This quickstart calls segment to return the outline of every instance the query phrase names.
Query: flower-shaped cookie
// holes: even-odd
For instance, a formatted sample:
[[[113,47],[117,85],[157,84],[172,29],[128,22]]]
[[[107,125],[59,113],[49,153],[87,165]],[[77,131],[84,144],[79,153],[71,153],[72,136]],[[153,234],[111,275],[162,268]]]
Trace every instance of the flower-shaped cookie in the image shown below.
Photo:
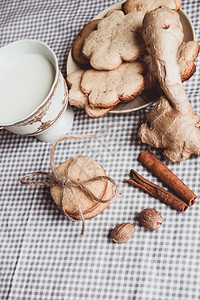
[[[93,108],[89,105],[88,100],[88,96],[82,92],[81,87],[81,82],[83,75],[85,72],[85,70],[78,70],[68,75],[67,80],[69,87],[70,87],[69,92],[69,97],[68,97],[70,105],[76,106],[76,107],[80,108],[84,108],[88,116],[92,118],[98,118],[103,117],[114,107],[111,107],[107,109],[97,108]]]
[[[83,75],[81,83],[81,89],[84,93],[88,95],[89,104],[94,108],[109,108],[115,105],[121,101],[127,102],[133,100],[144,88],[144,78],[142,75],[144,72],[144,67],[143,63],[139,62],[134,62],[130,63],[123,63],[118,69],[110,71],[99,71],[92,69],[87,70]]]
[[[92,67],[98,70],[112,70],[117,68],[121,65],[123,61],[130,62],[134,61],[139,58],[139,57],[146,47],[144,42],[140,33],[142,25],[144,14],[140,12],[132,12],[126,16],[121,10],[115,10],[110,12],[97,24],[97,30],[93,31],[89,35],[85,40],[82,51],[84,55],[90,59],[90,63]]]

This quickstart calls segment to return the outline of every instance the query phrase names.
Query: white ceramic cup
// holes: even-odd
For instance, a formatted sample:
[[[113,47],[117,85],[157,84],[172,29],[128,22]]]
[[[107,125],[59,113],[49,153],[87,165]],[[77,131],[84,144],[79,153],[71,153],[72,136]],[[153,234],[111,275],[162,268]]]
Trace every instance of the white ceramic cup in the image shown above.
[[[26,54],[39,54],[50,60],[50,61],[55,69],[55,78],[47,96],[40,104],[35,110],[24,118],[16,121],[13,123],[6,123],[2,124],[0,119],[0,126],[7,130],[16,134],[27,136],[34,136],[41,141],[50,142],[67,133],[71,129],[74,115],[72,108],[68,104],[68,92],[66,83],[59,69],[57,59],[55,53],[43,41],[24,39],[26,40],[19,40],[0,48],[0,68],[8,62],[12,62],[12,60],[18,56]],[[23,81],[21,84],[23,89]],[[7,113],[9,116],[9,110]]]

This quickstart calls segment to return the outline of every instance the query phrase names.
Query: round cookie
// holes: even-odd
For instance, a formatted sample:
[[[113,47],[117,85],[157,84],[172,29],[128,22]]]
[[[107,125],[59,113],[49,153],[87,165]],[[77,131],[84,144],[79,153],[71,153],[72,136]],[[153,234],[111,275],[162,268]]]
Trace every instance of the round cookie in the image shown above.
[[[96,216],[102,212],[108,207],[110,203],[109,202],[107,203],[97,203],[96,206],[95,206],[90,210],[86,212],[85,213],[84,218],[86,219],[90,219]],[[111,198],[113,195],[113,188],[111,183],[109,181],[107,187],[107,188],[103,197],[102,196],[102,200],[106,200]]]
[[[60,176],[65,176],[70,178],[81,183],[89,179],[99,176],[107,176],[102,166],[97,162],[89,158],[82,156],[77,156],[74,160],[70,159],[61,164],[57,169]],[[95,201],[90,198],[83,192],[79,189],[74,187],[72,189],[80,206],[85,219],[92,218],[102,212],[110,204],[108,203],[103,204]],[[84,184],[97,198],[101,199],[104,197],[108,198],[112,196],[111,189],[112,185],[108,181],[103,180],[99,181]],[[65,188],[65,193],[63,203],[63,207],[67,214],[77,220],[81,220],[78,209],[73,200],[74,196],[70,191],[69,188]],[[58,186],[51,186],[50,190],[52,197],[56,204],[59,206],[62,199],[62,188]]]

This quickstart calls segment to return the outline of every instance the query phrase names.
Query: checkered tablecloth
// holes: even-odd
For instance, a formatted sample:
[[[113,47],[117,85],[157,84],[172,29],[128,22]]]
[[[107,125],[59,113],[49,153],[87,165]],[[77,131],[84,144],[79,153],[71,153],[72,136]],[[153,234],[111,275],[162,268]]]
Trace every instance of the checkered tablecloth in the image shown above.
[[[22,186],[19,182],[20,176],[36,170],[50,171],[50,152],[51,144],[40,142],[34,138],[17,136],[4,130],[0,130],[0,300],[24,299],[29,300],[104,300],[196,300],[200,299],[200,209],[199,202],[184,214],[179,213],[146,194],[124,183],[123,179],[128,178],[131,167],[156,184],[163,185],[137,161],[139,153],[148,148],[137,139],[136,134],[140,125],[144,120],[147,109],[128,114],[108,115],[101,119],[89,119],[82,110],[74,109],[75,117],[72,133],[86,134],[97,133],[109,125],[111,129],[104,137],[92,140],[76,140],[59,144],[56,153],[57,164],[77,155],[84,155],[99,161],[105,169],[108,176],[114,178],[119,185],[121,195],[108,209],[93,219],[86,221],[86,236],[80,237],[81,223],[69,221],[58,209],[51,198],[48,187],[32,187]],[[61,71],[65,74],[66,59],[73,40],[84,24],[102,10],[115,2],[113,0],[0,0],[0,46],[22,38],[40,39],[48,44],[56,53]],[[196,194],[200,196],[199,169],[200,158],[192,157],[181,163],[166,163]],[[139,226],[136,215],[146,207],[155,208],[160,211],[164,219],[163,226],[157,231],[151,232]],[[114,244],[109,237],[109,231],[121,222],[132,222],[135,226],[135,235],[127,244]],[[200,64],[197,60],[197,73],[185,84],[187,94],[196,112],[200,115]],[[183,0],[182,8],[189,15],[194,27],[197,41],[200,42],[200,0]],[[150,148],[162,160],[161,151]]]

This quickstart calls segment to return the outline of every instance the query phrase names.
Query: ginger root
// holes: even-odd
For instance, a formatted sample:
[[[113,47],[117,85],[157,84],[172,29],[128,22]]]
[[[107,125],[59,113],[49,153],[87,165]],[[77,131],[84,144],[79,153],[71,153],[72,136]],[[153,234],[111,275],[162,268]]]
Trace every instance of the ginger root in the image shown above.
[[[185,114],[181,113],[172,106],[166,97],[162,96],[157,102],[155,106],[147,115],[147,121],[141,125],[139,130],[138,135],[142,142],[150,145],[157,148],[163,148],[164,150],[163,154],[164,154],[166,160],[173,162],[179,162],[189,158],[191,154],[200,155],[200,117],[193,110]]]
[[[191,154],[200,155],[200,117],[194,111],[186,95],[181,79],[179,67],[177,63],[177,53],[183,39],[183,30],[177,13],[166,7],[161,7],[146,14],[143,23],[143,37],[147,45],[148,52],[154,65],[155,75],[165,95],[160,98],[153,109],[147,115],[147,121],[139,128],[138,136],[142,142],[157,148],[164,148],[164,155],[167,160],[174,162],[179,162],[189,158]]]

